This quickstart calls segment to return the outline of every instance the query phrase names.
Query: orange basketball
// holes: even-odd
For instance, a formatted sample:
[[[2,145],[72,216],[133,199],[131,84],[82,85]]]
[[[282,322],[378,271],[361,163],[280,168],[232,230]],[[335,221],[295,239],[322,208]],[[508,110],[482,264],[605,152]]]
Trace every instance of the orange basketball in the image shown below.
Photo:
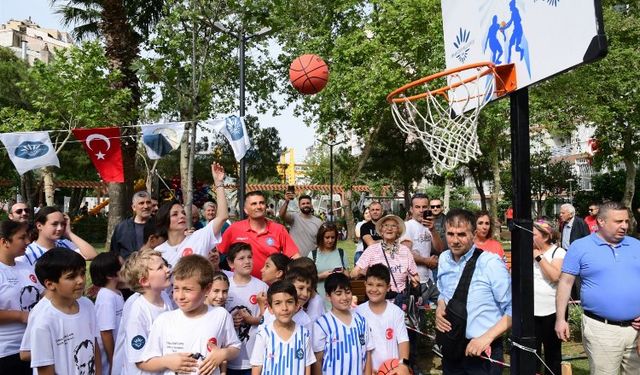
[[[399,360],[396,358],[392,358],[394,359],[389,359],[384,362],[383,363],[378,370],[377,375],[386,375],[399,366]],[[413,374],[413,372],[410,368],[408,373]]]
[[[292,84],[295,89],[302,94],[315,94],[321,91],[326,86],[329,76],[329,72],[328,67],[324,61],[319,56],[312,54],[306,54],[297,58],[291,63],[289,71],[289,77]]]

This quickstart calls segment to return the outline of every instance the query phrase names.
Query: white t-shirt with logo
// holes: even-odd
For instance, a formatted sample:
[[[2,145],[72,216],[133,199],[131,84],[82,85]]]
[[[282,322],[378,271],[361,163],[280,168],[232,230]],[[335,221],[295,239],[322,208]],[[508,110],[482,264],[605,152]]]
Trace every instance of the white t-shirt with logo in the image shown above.
[[[103,374],[109,374],[109,363],[100,332],[112,330],[114,342],[114,350],[117,337],[119,325],[122,318],[124,299],[121,293],[113,291],[107,288],[102,287],[98,292],[95,303],[96,316],[100,350],[102,362]]]
[[[211,249],[213,249],[219,242],[220,244],[221,237],[220,233],[214,233],[213,228],[215,220],[212,220],[204,227],[187,236],[182,242],[176,245],[172,246],[166,241],[155,248],[155,250],[161,252],[164,259],[173,267],[174,267],[182,256],[196,254],[207,257]]]
[[[30,311],[36,306],[43,288],[39,283],[31,266],[21,262],[17,262],[13,267],[0,262],[0,310],[26,311]],[[21,341],[26,329],[26,324],[18,322],[0,324],[0,358],[19,353]]]
[[[80,310],[74,314],[67,314],[62,312],[49,303],[44,305],[35,318],[29,323],[31,331],[31,367],[34,368],[53,365],[55,374],[62,374],[77,375],[95,373],[95,346],[98,335],[97,331],[95,310],[92,302],[87,297],[82,297],[77,300]]]
[[[534,261],[533,268],[534,292],[534,316],[546,316],[556,313],[556,293],[557,283],[552,283],[544,277],[538,262]],[[562,248],[554,245],[541,256],[550,263],[555,259],[565,259],[566,251]]]
[[[143,361],[143,352],[147,343],[152,323],[163,313],[172,310],[172,304],[170,299],[163,291],[162,296],[164,304],[161,308],[151,303],[139,293],[135,293],[127,299],[123,307],[122,320],[119,325],[114,354],[113,367],[114,369],[113,374],[117,374],[116,369],[121,369],[120,373],[123,375],[131,375],[148,374],[136,367],[136,363]]]
[[[316,359],[311,344],[311,335],[308,329],[296,323],[294,331],[289,340],[284,340],[274,331],[273,322],[260,326],[253,351],[250,362],[252,366],[262,366],[262,374],[304,374],[306,367],[316,362]]]
[[[233,347],[240,349],[240,343],[234,329],[233,320],[228,312],[222,307],[208,306],[207,312],[199,317],[193,318],[188,317],[180,310],[176,310],[162,314],[153,322],[150,335],[142,357],[144,361],[155,357],[159,357],[174,353],[186,352],[191,353],[200,353],[205,358],[214,347],[222,348]],[[175,375],[174,371],[167,369],[162,373],[166,375]],[[211,374],[216,375],[220,374],[219,366]]]
[[[417,252],[421,256],[427,258],[431,256],[432,242],[432,235],[429,229],[414,219],[405,222],[406,230],[405,236],[411,240],[413,244],[412,250]],[[417,268],[421,283],[426,283],[429,279],[433,280],[432,270],[425,266],[417,264]]]
[[[254,317],[259,316],[260,310],[257,299],[257,295],[262,292],[266,292],[269,286],[262,281],[254,277],[246,284],[242,285],[237,284],[233,277],[229,278],[230,283],[228,296],[225,307],[232,316],[235,310],[246,308]],[[234,359],[228,362],[228,368],[239,370],[252,368],[249,361],[254,345],[258,326],[243,324],[235,330],[242,345],[239,355]]]
[[[392,358],[399,358],[398,344],[409,341],[407,329],[405,325],[405,314],[401,309],[392,303],[387,302],[385,310],[382,314],[377,314],[372,311],[369,306],[369,302],[365,302],[357,307],[355,311],[364,316],[371,329],[371,340],[373,341],[372,364],[375,373],[385,361]]]

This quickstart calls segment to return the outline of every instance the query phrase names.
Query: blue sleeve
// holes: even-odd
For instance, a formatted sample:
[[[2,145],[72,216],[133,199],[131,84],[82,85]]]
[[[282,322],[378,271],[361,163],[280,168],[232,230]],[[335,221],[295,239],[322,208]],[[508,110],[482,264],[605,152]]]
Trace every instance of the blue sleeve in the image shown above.
[[[562,272],[573,275],[578,275],[580,272],[580,259],[583,253],[580,247],[576,246],[577,242],[578,243],[582,241],[576,241],[572,244],[571,244],[564,258],[562,268]]]
[[[491,286],[494,299],[502,312],[507,315],[512,316],[512,305],[511,282],[511,277],[504,262],[497,256],[492,256],[488,259],[487,268],[491,270],[488,274],[491,279]]]

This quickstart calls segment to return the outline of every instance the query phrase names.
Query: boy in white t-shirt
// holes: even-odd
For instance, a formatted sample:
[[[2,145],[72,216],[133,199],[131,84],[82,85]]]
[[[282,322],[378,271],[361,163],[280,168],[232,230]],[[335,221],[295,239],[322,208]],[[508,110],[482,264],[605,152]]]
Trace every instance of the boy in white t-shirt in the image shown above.
[[[230,245],[227,255],[227,260],[233,272],[233,276],[229,279],[230,283],[229,292],[226,304],[226,308],[231,314],[238,337],[242,345],[240,353],[235,359],[228,362],[226,371],[230,375],[247,375],[251,373],[251,365],[249,361],[255,341],[258,326],[262,318],[258,301],[258,295],[267,291],[268,287],[265,283],[251,275],[253,268],[253,258],[251,246],[246,243],[238,242]]]
[[[318,272],[315,263],[311,258],[306,257],[302,257],[293,260],[289,263],[286,278],[292,281],[297,290],[299,303],[308,315],[312,322],[314,322],[325,313],[325,299],[317,292],[318,280]],[[302,273],[303,277],[299,276],[295,276],[287,277],[292,270],[297,270]]]
[[[308,300],[311,293],[311,278],[303,269],[297,268],[293,268],[288,271],[285,277],[285,280],[291,283],[296,290],[296,300],[299,305],[292,318],[294,322],[306,328],[311,332],[313,329],[313,324],[314,322],[306,312],[303,307]],[[275,322],[276,318],[268,309],[263,312],[262,326]]]
[[[199,255],[189,255],[181,258],[174,269],[174,288],[173,297],[179,309],[161,315],[153,322],[148,344],[145,348],[142,362],[137,364],[141,370],[169,375],[178,374],[220,374],[219,367],[225,360],[230,360],[239,354],[240,343],[234,331],[232,318],[223,307],[213,307],[204,303],[211,289],[213,280],[213,268],[207,259]]]
[[[372,353],[372,367],[375,374],[385,360],[399,358],[400,366],[396,369],[398,375],[409,375],[410,362],[409,364],[410,347],[408,333],[405,324],[405,313],[393,303],[389,303],[385,298],[386,293],[390,290],[390,274],[388,268],[380,263],[367,268],[365,288],[368,301],[358,306],[355,311],[364,316],[371,329],[371,336],[374,346]]]
[[[311,366],[316,360],[311,345],[311,335],[309,330],[293,320],[294,313],[299,310],[296,290],[292,283],[285,281],[275,281],[268,290],[267,297],[270,313],[274,316],[275,320],[260,327],[252,353],[250,361],[252,368],[252,375],[288,374],[305,375],[311,375]]]
[[[42,310],[27,324],[30,331],[31,367],[37,370],[39,374],[102,374],[100,353],[98,346],[95,310],[91,301],[82,296],[85,288],[86,262],[82,256],[65,248],[53,248],[42,255],[36,263],[35,268],[36,275],[47,291],[49,300],[44,302]]]
[[[371,351],[374,345],[370,337],[370,329],[365,319],[361,314],[351,311],[352,297],[350,279],[342,273],[333,273],[325,280],[325,291],[331,302],[332,309],[323,315],[315,322],[313,332],[313,347],[317,361],[313,368],[314,375],[327,374],[362,374],[367,375],[372,373],[371,360]]]
[[[122,319],[118,328],[112,370],[112,374],[135,375],[144,373],[135,365],[143,361],[142,355],[147,342],[152,324],[161,313],[172,310],[172,303],[164,291],[170,285],[170,272],[160,253],[153,250],[139,250],[128,257],[123,267],[121,275],[123,280],[135,293],[127,299],[123,308]]]
[[[110,370],[113,366],[113,356],[118,329],[122,316],[124,301],[122,294],[118,289],[119,279],[119,273],[122,266],[118,255],[114,252],[105,252],[100,254],[91,262],[90,269],[90,273],[93,285],[100,287],[95,300],[95,306],[97,322],[97,326],[99,333],[99,343],[101,354],[103,374],[111,374]]]

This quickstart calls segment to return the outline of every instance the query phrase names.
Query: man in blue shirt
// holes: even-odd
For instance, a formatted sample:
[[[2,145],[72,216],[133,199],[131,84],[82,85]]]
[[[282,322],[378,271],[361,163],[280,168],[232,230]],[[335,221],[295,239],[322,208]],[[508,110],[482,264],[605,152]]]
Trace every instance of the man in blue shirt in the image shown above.
[[[479,356],[486,356],[498,361],[503,361],[503,349],[502,336],[511,326],[511,280],[505,264],[501,258],[494,253],[484,252],[478,258],[468,292],[466,338],[470,340],[466,349],[466,358],[462,361],[453,361],[443,357],[443,374],[466,374],[470,375],[501,374],[502,368]],[[473,214],[467,210],[453,209],[446,216],[446,236],[449,249],[441,254],[438,269],[437,284],[440,294],[436,311],[436,329],[442,332],[451,331],[451,325],[445,314],[446,304],[452,298],[466,264],[476,250],[473,240],[476,220]]]
[[[628,375],[640,373],[640,339],[638,331],[640,327],[640,293],[637,288],[640,283],[640,241],[626,235],[629,225],[629,214],[627,208],[618,202],[608,202],[601,205],[597,217],[599,231],[572,243],[563,262],[562,273],[557,287],[556,304],[557,310],[555,331],[561,340],[567,341],[570,335],[569,326],[565,318],[570,292],[576,277],[581,276],[581,300],[584,311],[582,327],[583,344],[588,357],[592,374],[619,374]]]

